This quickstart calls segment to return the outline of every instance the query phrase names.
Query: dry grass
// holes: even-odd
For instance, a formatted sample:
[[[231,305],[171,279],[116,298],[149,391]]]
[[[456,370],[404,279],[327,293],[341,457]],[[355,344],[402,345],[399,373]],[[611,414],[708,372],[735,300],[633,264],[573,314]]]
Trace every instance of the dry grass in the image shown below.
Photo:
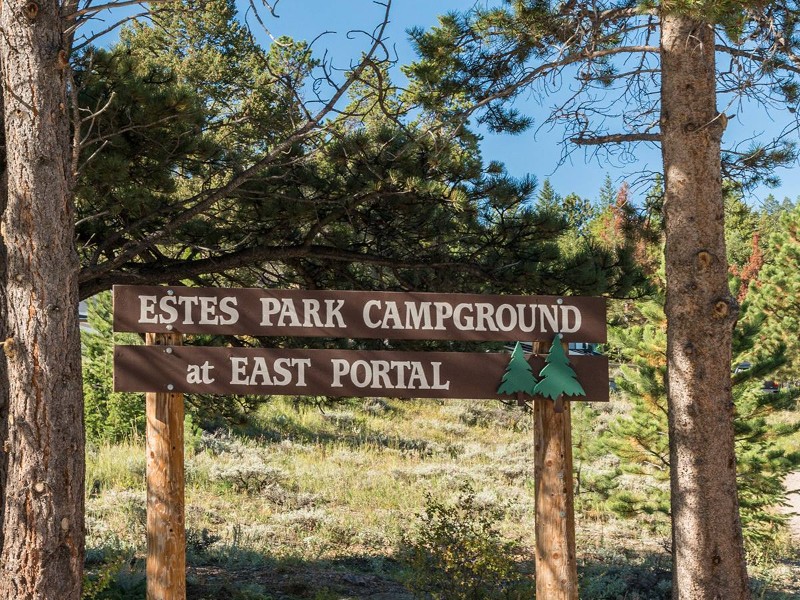
[[[352,561],[359,561],[356,573],[389,573],[382,581],[391,588],[393,558],[401,548],[403,533],[410,531],[424,507],[426,493],[445,501],[455,499],[462,483],[471,483],[480,503],[503,508],[502,532],[532,557],[534,508],[531,416],[492,402],[374,401],[344,403],[326,411],[296,405],[285,399],[275,399],[254,415],[250,436],[242,437],[225,432],[188,436],[186,459],[186,520],[190,563],[195,566],[194,576],[217,581],[214,569],[222,566],[227,574],[255,569],[247,584],[266,589],[279,585],[265,573],[306,573],[326,566],[319,576],[331,591],[330,599],[351,597],[335,593],[339,571],[353,575]],[[98,558],[121,554],[140,562],[144,551],[144,441],[132,440],[127,443],[97,447],[89,451],[87,476],[88,556]],[[634,555],[664,556],[664,539],[645,536],[636,522],[617,520],[579,498],[584,513],[577,516],[578,548],[581,561],[626,562]],[[612,417],[618,407],[605,406],[595,418],[597,428]],[[254,593],[251,598],[315,598],[307,593],[272,595]],[[601,463],[583,465],[582,469],[603,468]]]

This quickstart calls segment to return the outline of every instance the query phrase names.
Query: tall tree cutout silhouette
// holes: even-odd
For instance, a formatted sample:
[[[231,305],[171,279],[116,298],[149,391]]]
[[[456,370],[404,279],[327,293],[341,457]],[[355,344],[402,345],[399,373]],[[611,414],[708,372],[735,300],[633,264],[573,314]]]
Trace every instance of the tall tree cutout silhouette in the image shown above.
[[[562,407],[561,397],[565,395],[570,396],[586,396],[584,389],[578,381],[575,371],[571,368],[568,358],[564,351],[559,334],[554,339],[548,354],[545,360],[546,364],[539,374],[542,379],[535,386],[534,393],[554,400],[556,411],[561,413]]]
[[[517,342],[513,351],[508,365],[503,376],[502,381],[497,391],[498,394],[516,395],[518,402],[522,402],[522,394],[534,395],[534,390],[537,384],[537,380],[533,373],[530,365],[525,358],[521,344]]]

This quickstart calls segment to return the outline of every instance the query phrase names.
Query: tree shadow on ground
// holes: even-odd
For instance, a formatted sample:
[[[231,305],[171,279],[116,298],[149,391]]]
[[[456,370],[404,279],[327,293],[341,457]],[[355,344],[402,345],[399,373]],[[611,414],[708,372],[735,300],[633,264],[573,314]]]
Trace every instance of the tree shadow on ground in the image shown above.
[[[611,559],[600,553],[596,555],[584,554],[579,564],[579,587],[581,600],[670,600],[672,596],[671,573],[671,555],[667,552],[644,553],[625,550],[615,550]],[[750,584],[753,598],[761,600],[797,600],[800,596],[800,556],[797,552],[794,557],[789,557],[767,570],[759,569],[759,575],[751,567]]]
[[[187,572],[187,600],[408,600],[431,597],[423,593],[415,594],[402,583],[409,580],[408,567],[398,560],[386,555],[345,556],[331,559],[307,560],[292,557],[278,558],[250,550],[228,546],[216,548],[206,556],[189,556]],[[670,558],[665,554],[645,554],[622,551],[612,559],[584,558],[579,562],[580,600],[667,600],[671,597]],[[145,565],[142,556],[120,562],[113,562],[108,588],[88,597],[94,600],[139,600],[145,597]],[[770,582],[754,577],[752,583],[755,597],[767,600],[790,600],[800,597],[800,575],[792,581]],[[103,564],[87,564],[88,572],[95,578],[104,568]],[[530,574],[533,569],[530,561],[518,564],[521,571]],[[442,589],[444,599],[456,598]]]
[[[403,566],[398,562],[385,556],[358,556],[316,560],[304,560],[293,558],[277,559],[258,552],[236,548],[217,548],[210,557],[189,557],[187,568],[187,600],[411,600],[415,597],[401,583]],[[108,568],[113,571],[107,587],[91,596],[91,600],[142,600],[146,593],[145,562],[142,556],[121,562],[115,561],[109,565],[87,564],[87,570],[93,580],[108,574],[104,569]]]
[[[187,600],[342,600],[347,599],[392,600],[410,600],[415,597],[402,585],[402,565],[384,556],[356,556],[313,561],[305,561],[293,559],[271,560],[257,564],[246,565],[240,562],[234,569],[222,564],[210,564],[191,566],[189,570],[190,585],[187,591]]]

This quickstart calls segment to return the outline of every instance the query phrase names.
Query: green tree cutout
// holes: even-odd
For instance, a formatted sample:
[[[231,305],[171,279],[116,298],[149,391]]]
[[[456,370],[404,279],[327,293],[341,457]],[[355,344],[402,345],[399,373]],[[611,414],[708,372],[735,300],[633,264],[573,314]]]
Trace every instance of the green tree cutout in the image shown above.
[[[498,394],[516,395],[518,400],[522,400],[522,394],[534,395],[534,390],[537,384],[537,380],[533,373],[530,365],[525,358],[521,344],[517,342],[511,356],[509,363],[503,376],[502,381],[497,391]]]
[[[568,358],[563,349],[560,335],[557,335],[554,339],[549,352],[545,360],[546,364],[540,373],[541,380],[535,386],[534,393],[555,400],[556,410],[560,413],[561,404],[560,400],[563,395],[574,396],[586,396],[585,391],[577,380],[576,372],[570,367]]]

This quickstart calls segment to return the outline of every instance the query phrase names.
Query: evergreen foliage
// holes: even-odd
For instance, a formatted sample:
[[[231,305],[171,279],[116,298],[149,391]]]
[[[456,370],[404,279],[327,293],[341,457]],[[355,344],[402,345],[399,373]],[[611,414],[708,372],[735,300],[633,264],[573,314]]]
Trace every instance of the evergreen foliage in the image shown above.
[[[609,452],[619,460],[618,465],[607,472],[585,475],[587,509],[610,510],[623,518],[634,518],[659,535],[668,536],[670,509],[670,464],[667,417],[666,362],[666,319],[664,313],[664,276],[662,267],[651,274],[652,294],[646,299],[611,302],[608,354],[620,363],[616,384],[631,408],[613,420],[586,452],[591,456]],[[764,342],[771,318],[758,308],[762,272],[757,268],[762,256],[757,234],[763,217],[742,203],[734,188],[728,187],[727,205],[738,218],[731,218],[728,237],[741,243],[729,245],[734,284],[746,276],[753,279],[743,306],[743,314],[734,335],[735,365],[747,360],[751,365],[747,371],[733,375],[736,416],[735,423],[739,500],[749,556],[755,560],[768,560],[785,529],[785,518],[775,510],[784,500],[783,478],[798,467],[800,456],[781,450],[780,439],[796,431],[796,426],[776,425],[768,418],[776,411],[793,407],[796,401],[791,391],[778,394],[765,394],[760,390],[764,378],[774,377],[777,369],[788,360],[783,353],[783,339],[770,346]],[[650,243],[644,255],[657,255],[657,245]],[[746,261],[740,270],[736,268],[737,258]]]
[[[783,202],[779,201],[770,193],[762,202],[758,212],[758,230],[761,235],[762,246],[769,237],[780,229],[780,219],[782,215],[795,209],[798,204],[787,197],[784,197]]]
[[[619,458],[619,472],[626,477],[596,482],[607,507],[622,517],[640,519],[656,532],[667,536],[670,511],[669,491],[670,461],[667,427],[666,360],[666,319],[663,312],[663,292],[659,291],[652,299],[626,304],[624,310],[617,313],[610,334],[610,345],[621,357],[620,376],[615,380],[631,406],[631,410],[613,420],[598,442],[598,451],[607,451]],[[760,388],[762,379],[774,370],[777,360],[752,365],[750,372],[734,377],[735,425],[738,486],[743,531],[749,556],[755,560],[768,560],[785,527],[787,517],[774,510],[784,502],[785,494],[782,483],[785,476],[800,466],[800,453],[787,453],[776,441],[798,429],[793,426],[775,426],[768,423],[768,416],[776,411],[794,406],[796,399],[793,394],[764,394]],[[760,342],[752,337],[758,329],[740,327],[737,338],[739,354],[735,364],[741,360],[745,349]]]
[[[117,441],[144,433],[146,421],[142,394],[113,392],[113,345],[118,344],[136,345],[142,342],[135,334],[113,333],[112,326],[112,308],[111,293],[105,292],[89,300],[88,322],[89,330],[82,331],[83,369],[83,393],[84,397],[86,437],[92,441]]]
[[[750,326],[757,328],[755,347],[751,353],[756,363],[785,352],[786,362],[778,371],[778,377],[788,380],[800,380],[800,362],[797,358],[800,348],[800,305],[797,300],[800,296],[800,209],[796,208],[779,216],[779,228],[770,235],[767,241],[762,267],[757,277],[751,281],[747,297],[747,314],[745,320]]]
[[[606,506],[619,516],[638,519],[655,533],[668,536],[670,506],[669,483],[669,455],[666,382],[666,320],[663,313],[663,294],[658,286],[659,295],[634,303],[626,301],[624,309],[614,311],[616,321],[609,331],[609,344],[620,361],[619,376],[614,379],[624,398],[632,404],[630,410],[613,420],[597,442],[602,451],[610,452],[619,459],[619,473],[628,476],[624,481],[599,482],[601,488],[605,488]]]
[[[536,203],[537,208],[544,210],[556,211],[559,209],[561,202],[561,196],[557,194],[548,177],[543,182],[540,190],[537,196]]]
[[[716,25],[721,39],[716,51],[737,66],[719,74],[719,95],[734,102],[745,96],[771,106],[780,105],[795,113],[800,96],[793,63],[798,42],[786,33],[794,27],[798,12],[793,3],[689,2],[646,2],[636,7],[629,2],[608,2],[594,11],[586,11],[583,3],[515,2],[490,2],[463,12],[441,15],[438,26],[428,31],[416,29],[410,33],[421,58],[406,70],[412,78],[412,89],[425,107],[456,123],[472,119],[492,130],[518,134],[533,125],[533,118],[519,110],[512,100],[532,92],[542,99],[553,91],[552,80],[573,79],[572,93],[556,100],[543,123],[565,127],[565,143],[581,145],[630,162],[629,145],[641,142],[658,142],[658,93],[660,66],[658,53],[653,51],[653,29],[663,14],[683,14]],[[724,149],[721,156],[726,178],[748,189],[760,183],[776,186],[775,166],[789,166],[796,156],[796,145],[785,135],[777,139]],[[614,189],[607,177],[600,206],[614,205]],[[628,59],[637,61],[639,69],[620,68]],[[572,150],[565,146],[564,159]]]
[[[796,62],[799,45],[794,32],[799,12],[795,3],[707,2],[609,2],[587,8],[586,3],[509,1],[481,4],[466,12],[447,14],[433,30],[411,32],[421,58],[411,69],[415,90],[426,108],[455,123],[475,119],[490,129],[518,133],[531,125],[531,119],[516,108],[513,100],[525,94],[557,99],[545,122],[564,124],[565,157],[577,144],[625,157],[632,144],[647,142],[661,143],[669,205],[665,206],[666,266],[669,282],[670,343],[663,346],[671,365],[669,422],[675,467],[672,473],[675,565],[673,595],[748,597],[747,576],[738,522],[739,510],[732,493],[737,484],[732,464],[734,453],[732,402],[727,373],[737,306],[726,289],[719,164],[725,176],[748,188],[759,182],[775,184],[774,166],[790,164],[796,158],[796,146],[784,137],[758,146],[723,149],[720,143],[729,117],[713,108],[727,105],[724,95],[732,95],[731,104],[745,97],[768,106],[779,104],[794,115],[799,101]],[[721,269],[694,269],[689,262],[699,256],[710,257]],[[700,567],[712,552],[720,553],[721,569]],[[714,70],[715,54],[726,54],[731,68]],[[550,93],[566,78],[572,82],[563,98]],[[703,308],[715,301],[719,315]],[[697,140],[696,152],[686,151]],[[702,123],[690,122],[702,113]],[[692,106],[683,115],[676,109]],[[697,408],[715,406],[712,412]]]
[[[744,202],[741,192],[733,186],[726,186],[724,199],[725,203],[725,239],[729,262],[732,269],[741,269],[749,261],[752,251],[752,240],[754,232],[758,232],[759,224],[759,215]]]
[[[606,174],[601,188],[599,192],[598,200],[598,204],[601,208],[609,207],[613,207],[616,203],[618,192],[613,183],[610,175]]]
[[[652,185],[648,191],[645,198],[643,210],[645,217],[644,221],[647,230],[663,232],[663,210],[664,194],[663,177],[660,173],[654,177]]]
[[[562,200],[562,208],[566,215],[571,228],[576,233],[581,234],[585,233],[589,224],[596,215],[596,210],[590,199],[582,198],[574,193],[570,193]]]
[[[295,139],[297,127],[306,117],[301,90],[322,81],[316,72],[323,64],[304,43],[280,37],[267,51],[257,45],[229,0],[171,2],[148,21],[136,21],[124,30],[119,43],[108,50],[86,48],[75,63],[82,111],[97,113],[82,124],[83,152],[77,192],[79,248],[83,264],[82,291],[84,298],[115,283],[181,281],[198,284],[424,289],[553,293],[628,293],[640,280],[626,251],[592,248],[583,239],[571,245],[568,257],[561,256],[561,242],[575,218],[532,207],[537,190],[534,177],[511,178],[500,163],[483,164],[476,137],[469,129],[425,116],[414,122],[407,117],[408,99],[393,86],[385,64],[375,60],[347,89],[351,103]]]

